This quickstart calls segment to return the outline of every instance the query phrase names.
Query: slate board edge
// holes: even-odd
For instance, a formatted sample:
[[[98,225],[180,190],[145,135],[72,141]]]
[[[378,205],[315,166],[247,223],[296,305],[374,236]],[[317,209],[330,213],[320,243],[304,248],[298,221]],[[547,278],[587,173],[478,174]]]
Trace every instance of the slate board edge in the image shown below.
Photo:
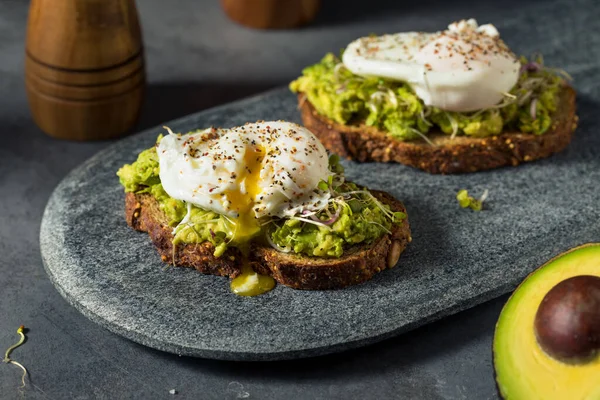
[[[66,292],[63,288],[55,279],[44,254],[44,249],[48,244],[41,240],[42,261],[44,268],[52,283],[63,298],[72,306],[92,322],[96,323],[113,333],[139,344],[158,350],[178,355],[227,361],[279,361],[315,357],[333,354],[374,344],[397,336],[443,318],[471,308],[500,296],[512,290],[518,283],[506,285],[473,298],[466,299],[451,306],[443,308],[417,322],[398,327],[382,334],[355,341],[338,343],[333,345],[282,352],[239,352],[202,349],[176,345],[163,342],[152,337],[124,329],[119,325],[100,316],[84,306]],[[47,230],[47,223],[43,223],[40,232],[41,237]]]
[[[158,350],[178,355],[228,361],[278,361],[314,357],[337,353],[373,344],[399,335],[445,317],[473,307],[507,293],[517,286],[521,279],[516,279],[513,283],[499,287],[484,293],[479,296],[463,300],[450,306],[441,307],[420,321],[393,328],[386,332],[363,339],[312,348],[304,348],[282,352],[246,352],[203,349],[166,343],[153,337],[125,329],[113,322],[99,315],[83,305],[66,291],[55,278],[45,253],[47,248],[57,245],[52,243],[55,238],[51,233],[51,221],[48,215],[52,213],[55,198],[67,181],[81,169],[89,164],[93,164],[98,157],[103,157],[104,153],[110,151],[110,146],[85,161],[68,173],[53,191],[45,208],[40,229],[40,248],[43,266],[52,283],[60,294],[68,303],[93,322],[98,324],[113,333],[139,344]],[[143,135],[146,131],[132,136]],[[255,100],[259,95],[248,99]],[[184,117],[179,120],[188,118]]]

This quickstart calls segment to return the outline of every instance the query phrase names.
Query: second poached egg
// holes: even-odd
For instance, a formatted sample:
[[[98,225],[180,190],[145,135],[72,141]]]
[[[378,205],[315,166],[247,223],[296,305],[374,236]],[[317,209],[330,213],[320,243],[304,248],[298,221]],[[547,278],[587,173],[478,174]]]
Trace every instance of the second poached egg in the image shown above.
[[[411,32],[361,38],[349,44],[343,55],[343,64],[356,75],[373,76],[407,82],[426,105],[433,106],[449,111],[467,112],[492,107],[501,101],[505,93],[510,91],[518,81],[520,62],[499,37],[499,33],[494,26],[490,24],[479,26],[473,18],[451,24],[446,31],[433,33]]]

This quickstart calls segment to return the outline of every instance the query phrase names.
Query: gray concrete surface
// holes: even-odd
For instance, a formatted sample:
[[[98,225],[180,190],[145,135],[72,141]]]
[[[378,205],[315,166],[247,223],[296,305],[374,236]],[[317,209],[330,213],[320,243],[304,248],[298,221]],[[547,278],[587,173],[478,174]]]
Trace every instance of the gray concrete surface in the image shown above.
[[[264,399],[394,398],[409,399],[496,399],[493,377],[491,347],[494,325],[506,296],[379,344],[333,356],[289,362],[261,363],[233,363],[179,357],[145,348],[113,334],[90,321],[65,302],[47,278],[40,259],[38,236],[42,211],[53,188],[73,168],[110,143],[59,142],[44,135],[31,121],[25,97],[23,78],[23,49],[28,3],[21,0],[0,0],[0,227],[0,349],[11,345],[17,337],[14,330],[22,323],[29,327],[29,341],[12,355],[29,368],[32,380],[23,393],[19,393],[19,370],[10,365],[0,364],[0,398],[101,399],[125,398],[144,399],[164,398],[223,399],[248,398]],[[276,32],[251,31],[228,22],[221,13],[216,1],[184,0],[172,1],[142,0],[138,3],[144,34],[149,85],[144,111],[137,130],[289,82],[304,67],[329,50],[337,50],[354,38],[363,34],[415,29],[428,30],[442,29],[451,20],[472,16],[497,25],[506,41],[519,53],[544,52],[548,63],[560,65],[576,77],[575,85],[586,110],[581,126],[593,119],[600,93],[600,37],[598,33],[600,11],[594,0],[514,1],[479,2],[426,0],[417,2],[372,0],[368,2],[329,0],[316,24],[301,30]],[[587,77],[585,85],[577,85],[579,77]]]

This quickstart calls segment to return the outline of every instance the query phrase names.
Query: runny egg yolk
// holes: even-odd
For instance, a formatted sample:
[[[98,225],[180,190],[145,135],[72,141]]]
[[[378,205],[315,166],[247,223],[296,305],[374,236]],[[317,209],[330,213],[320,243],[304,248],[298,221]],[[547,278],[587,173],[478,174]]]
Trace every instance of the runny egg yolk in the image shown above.
[[[249,258],[249,240],[261,230],[253,210],[256,197],[260,192],[260,176],[261,164],[267,152],[259,145],[253,149],[247,149],[244,158],[245,167],[242,176],[238,177],[238,182],[244,184],[237,186],[244,189],[226,192],[226,196],[231,208],[237,211],[238,217],[235,221],[236,225],[233,240],[237,242],[243,257],[242,261],[242,274],[233,279],[230,286],[233,292],[242,296],[255,296],[270,291],[276,285],[273,277],[257,274],[250,265]]]
[[[252,208],[254,206],[256,196],[261,192],[260,181],[260,177],[261,165],[266,153],[261,145],[256,147],[247,149],[244,155],[244,171],[237,179],[239,189],[235,190],[227,191],[225,195],[229,203],[229,208],[236,211],[238,216],[235,220],[235,228],[233,239],[236,243],[240,244],[248,242],[254,236],[260,232],[260,226]]]

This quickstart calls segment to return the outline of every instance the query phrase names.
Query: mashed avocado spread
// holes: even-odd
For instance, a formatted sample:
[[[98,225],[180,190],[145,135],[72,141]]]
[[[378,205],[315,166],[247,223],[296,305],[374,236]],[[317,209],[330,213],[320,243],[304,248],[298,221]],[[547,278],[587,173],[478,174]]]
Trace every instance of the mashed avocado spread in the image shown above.
[[[399,223],[407,216],[403,213],[391,211],[387,205],[383,204],[365,189],[344,180],[342,167],[337,156],[331,155],[329,167],[333,175],[326,181],[321,181],[318,189],[331,191],[331,200],[327,206],[316,214],[301,214],[294,218],[273,218],[261,221],[262,231],[258,237],[280,251],[323,257],[340,257],[347,246],[375,240],[391,230],[392,224]],[[234,222],[226,216],[194,206],[172,198],[163,189],[159,176],[159,164],[156,148],[152,147],[141,152],[135,162],[123,166],[117,173],[125,192],[140,193],[148,193],[155,197],[161,210],[168,219],[168,224],[174,228],[173,244],[211,242],[215,247],[214,255],[218,257],[224,253],[228,246],[237,246],[232,240],[235,230]]]
[[[374,77],[364,77],[356,75],[349,71],[334,54],[329,53],[318,63],[304,69],[302,76],[290,83],[290,89],[294,92],[303,93],[319,113],[341,124],[352,124],[361,122],[387,131],[390,136],[403,141],[424,138],[432,128],[437,128],[446,134],[485,137],[498,134],[505,130],[513,130],[540,135],[546,132],[551,126],[551,114],[556,110],[558,93],[563,81],[556,70],[544,67],[541,58],[531,62],[521,57],[521,71],[518,82],[510,92],[505,94],[505,99],[494,108],[465,113],[444,111],[438,108],[426,106],[415,94],[407,83]]]

